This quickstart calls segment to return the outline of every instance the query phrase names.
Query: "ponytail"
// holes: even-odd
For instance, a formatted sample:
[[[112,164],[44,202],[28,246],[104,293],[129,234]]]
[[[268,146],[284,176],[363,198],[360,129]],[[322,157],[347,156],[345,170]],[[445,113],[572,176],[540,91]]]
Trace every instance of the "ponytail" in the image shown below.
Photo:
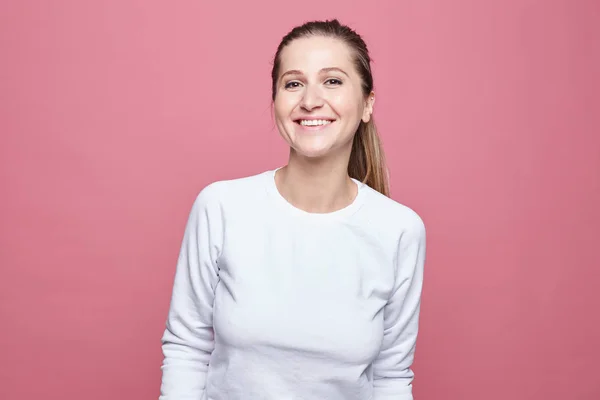
[[[390,197],[388,173],[381,142],[372,116],[368,123],[361,121],[358,129],[354,137],[352,147],[348,168],[349,176],[362,182],[386,196]]]

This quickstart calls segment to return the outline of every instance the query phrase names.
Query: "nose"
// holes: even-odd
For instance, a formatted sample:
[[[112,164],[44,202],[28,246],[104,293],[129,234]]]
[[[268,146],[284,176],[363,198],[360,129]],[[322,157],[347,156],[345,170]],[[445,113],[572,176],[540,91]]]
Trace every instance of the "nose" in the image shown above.
[[[319,107],[323,106],[323,99],[321,94],[319,88],[312,86],[307,86],[303,94],[301,101],[301,107],[307,111],[310,111]]]

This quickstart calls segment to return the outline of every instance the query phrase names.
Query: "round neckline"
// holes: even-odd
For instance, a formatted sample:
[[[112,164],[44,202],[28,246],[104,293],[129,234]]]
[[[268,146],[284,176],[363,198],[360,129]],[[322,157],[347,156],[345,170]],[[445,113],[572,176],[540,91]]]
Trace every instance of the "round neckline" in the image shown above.
[[[357,185],[357,193],[352,202],[343,208],[331,212],[321,213],[309,212],[301,209],[288,202],[279,191],[276,184],[275,177],[277,171],[283,167],[278,167],[278,168],[264,172],[267,179],[267,190],[280,208],[289,213],[306,219],[317,220],[325,220],[338,219],[349,216],[356,212],[362,205],[367,191],[365,189],[367,185],[357,180],[358,179],[351,178],[353,182]]]

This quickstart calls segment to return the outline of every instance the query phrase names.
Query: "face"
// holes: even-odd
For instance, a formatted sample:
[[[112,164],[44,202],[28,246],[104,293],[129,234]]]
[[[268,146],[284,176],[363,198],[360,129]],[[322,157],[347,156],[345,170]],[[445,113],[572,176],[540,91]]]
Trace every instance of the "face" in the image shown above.
[[[360,77],[354,65],[351,50],[347,45],[338,39],[316,36],[294,40],[282,50],[279,78],[277,84],[274,106],[276,122],[281,135],[291,147],[293,153],[308,157],[324,157],[336,154],[350,154],[353,137],[361,121],[368,122],[372,113],[374,100],[372,92],[366,97],[362,90]]]

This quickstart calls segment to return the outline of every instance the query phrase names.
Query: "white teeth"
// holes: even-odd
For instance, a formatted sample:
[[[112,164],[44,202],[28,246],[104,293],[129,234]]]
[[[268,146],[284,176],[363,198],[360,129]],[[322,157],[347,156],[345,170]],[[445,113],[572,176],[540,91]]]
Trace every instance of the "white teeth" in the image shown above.
[[[330,124],[333,121],[325,120],[301,120],[300,123],[301,125],[306,126],[317,126]]]

